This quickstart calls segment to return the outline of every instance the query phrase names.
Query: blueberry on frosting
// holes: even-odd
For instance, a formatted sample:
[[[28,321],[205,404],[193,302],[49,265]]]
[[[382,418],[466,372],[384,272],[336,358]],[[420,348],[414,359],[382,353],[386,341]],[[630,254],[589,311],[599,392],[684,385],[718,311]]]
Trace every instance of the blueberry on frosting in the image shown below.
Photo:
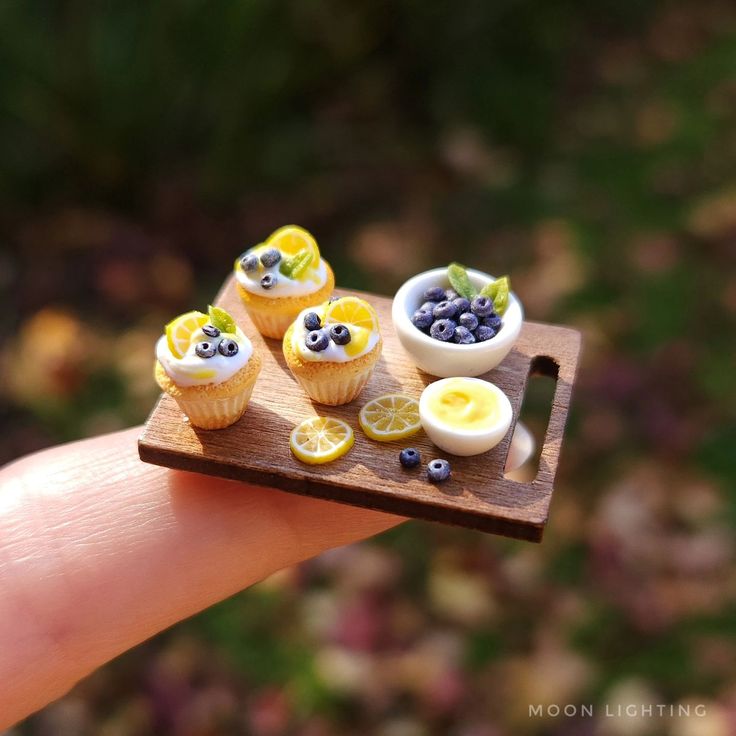
[[[217,345],[212,342],[202,341],[204,342],[197,343],[195,347],[195,352],[198,357],[203,358],[210,358],[214,356],[217,351]]]
[[[260,279],[260,284],[263,289],[271,289],[276,284],[277,280],[275,274],[267,273]]]
[[[202,332],[209,337],[215,338],[220,336],[220,330],[212,324],[207,324],[202,327]]]
[[[308,331],[318,330],[321,326],[321,321],[319,315],[315,312],[310,312],[305,315],[303,323],[304,324],[304,328]]]
[[[227,357],[231,357],[237,354],[239,349],[238,343],[236,341],[229,338],[225,338],[221,340],[217,348],[220,353],[221,354]]]
[[[269,268],[277,264],[281,259],[281,254],[279,250],[275,248],[270,248],[262,252],[260,256],[260,260],[264,267]]]
[[[351,335],[349,329],[343,324],[332,325],[330,329],[330,338],[338,345],[347,345],[351,340]]]
[[[305,342],[307,348],[315,352],[319,352],[325,350],[329,344],[329,335],[323,330],[313,330],[306,335]]]
[[[255,254],[249,253],[241,257],[240,262],[241,267],[244,272],[252,272],[257,270],[259,266],[259,258]]]

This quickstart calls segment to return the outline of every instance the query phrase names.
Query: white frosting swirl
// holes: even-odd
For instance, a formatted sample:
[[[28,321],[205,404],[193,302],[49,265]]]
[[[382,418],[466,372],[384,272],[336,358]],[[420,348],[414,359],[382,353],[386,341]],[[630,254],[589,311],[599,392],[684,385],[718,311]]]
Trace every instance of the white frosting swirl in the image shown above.
[[[238,326],[235,333],[222,333],[220,337],[225,337],[235,340],[239,348],[238,352],[232,356],[225,356],[218,351],[211,358],[200,358],[195,351],[196,345],[200,342],[218,343],[221,338],[210,338],[200,328],[194,332],[187,352],[180,358],[174,356],[169,347],[166,335],[161,336],[156,345],[156,356],[167,374],[177,385],[186,387],[222,383],[234,375],[247,364],[253,352],[252,344]]]
[[[347,353],[345,345],[339,345],[330,339],[327,348],[321,351],[310,350],[306,345],[305,339],[309,331],[304,327],[304,318],[310,311],[318,314],[322,322],[326,308],[326,304],[315,307],[309,307],[300,312],[294,323],[291,340],[293,350],[302,360],[314,362],[320,361],[329,362],[348,362],[356,359],[370,352],[376,345],[381,335],[377,330],[372,331],[365,345],[360,352],[352,355]],[[354,330],[357,328],[347,325],[348,329]]]
[[[242,269],[239,258],[235,268],[235,275],[238,282],[246,291],[268,298],[273,298],[309,295],[321,289],[327,281],[327,269],[324,261],[321,257],[316,267],[309,267],[304,279],[293,279],[281,274],[280,269],[281,261],[273,266],[266,268],[261,265],[258,270],[246,272]],[[274,285],[269,289],[264,289],[261,285],[261,280],[266,273],[272,274],[275,279]],[[261,245],[250,249],[243,254],[259,253],[266,249]]]

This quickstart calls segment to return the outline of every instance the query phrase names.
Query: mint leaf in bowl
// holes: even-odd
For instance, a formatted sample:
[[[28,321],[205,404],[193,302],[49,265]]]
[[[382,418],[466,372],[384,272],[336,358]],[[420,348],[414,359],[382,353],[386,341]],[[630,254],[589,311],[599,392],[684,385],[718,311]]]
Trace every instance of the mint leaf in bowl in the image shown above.
[[[448,267],[447,272],[449,281],[453,289],[462,297],[471,301],[478,293],[469,278],[465,267],[458,263],[451,263]]]
[[[481,291],[481,295],[489,297],[493,300],[494,310],[497,314],[502,316],[508,307],[509,302],[510,280],[508,276],[503,276],[486,285]]]

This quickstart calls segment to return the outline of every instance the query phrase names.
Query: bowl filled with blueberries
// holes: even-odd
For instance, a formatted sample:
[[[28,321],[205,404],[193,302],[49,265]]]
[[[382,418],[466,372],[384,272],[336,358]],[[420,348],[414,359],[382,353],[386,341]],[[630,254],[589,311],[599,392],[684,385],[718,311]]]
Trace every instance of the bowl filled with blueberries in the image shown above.
[[[478,376],[496,367],[508,354],[519,335],[523,321],[523,308],[517,297],[510,290],[508,277],[495,278],[488,274],[453,263],[445,268],[437,268],[416,275],[403,284],[396,293],[392,306],[392,320],[401,344],[421,370],[438,377],[465,376]]]

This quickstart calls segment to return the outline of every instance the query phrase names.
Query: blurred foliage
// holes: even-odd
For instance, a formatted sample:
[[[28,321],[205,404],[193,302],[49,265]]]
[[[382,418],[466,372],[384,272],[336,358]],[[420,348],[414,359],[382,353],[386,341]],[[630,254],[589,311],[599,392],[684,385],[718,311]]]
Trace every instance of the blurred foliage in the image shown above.
[[[278,576],[159,636],[111,664],[17,729],[18,734],[231,734],[329,736],[340,734],[497,736],[501,734],[657,734],[724,736],[736,728],[736,619],[733,527],[736,522],[736,397],[733,350],[736,294],[736,10],[731,2],[550,2],[273,0],[85,3],[30,0],[0,3],[0,293],[10,319],[2,323],[2,461],[56,442],[142,422],[157,393],[150,377],[152,345],[171,314],[207,303],[240,251],[283,223],[297,222],[313,230],[343,285],[391,293],[411,272],[456,259],[496,273],[510,272],[530,318],[573,323],[586,333],[584,361],[547,536],[541,547],[412,522],[372,542],[333,552]],[[659,720],[528,718],[528,703],[707,703],[706,718]],[[534,404],[526,413],[537,433],[544,427],[544,406]]]

